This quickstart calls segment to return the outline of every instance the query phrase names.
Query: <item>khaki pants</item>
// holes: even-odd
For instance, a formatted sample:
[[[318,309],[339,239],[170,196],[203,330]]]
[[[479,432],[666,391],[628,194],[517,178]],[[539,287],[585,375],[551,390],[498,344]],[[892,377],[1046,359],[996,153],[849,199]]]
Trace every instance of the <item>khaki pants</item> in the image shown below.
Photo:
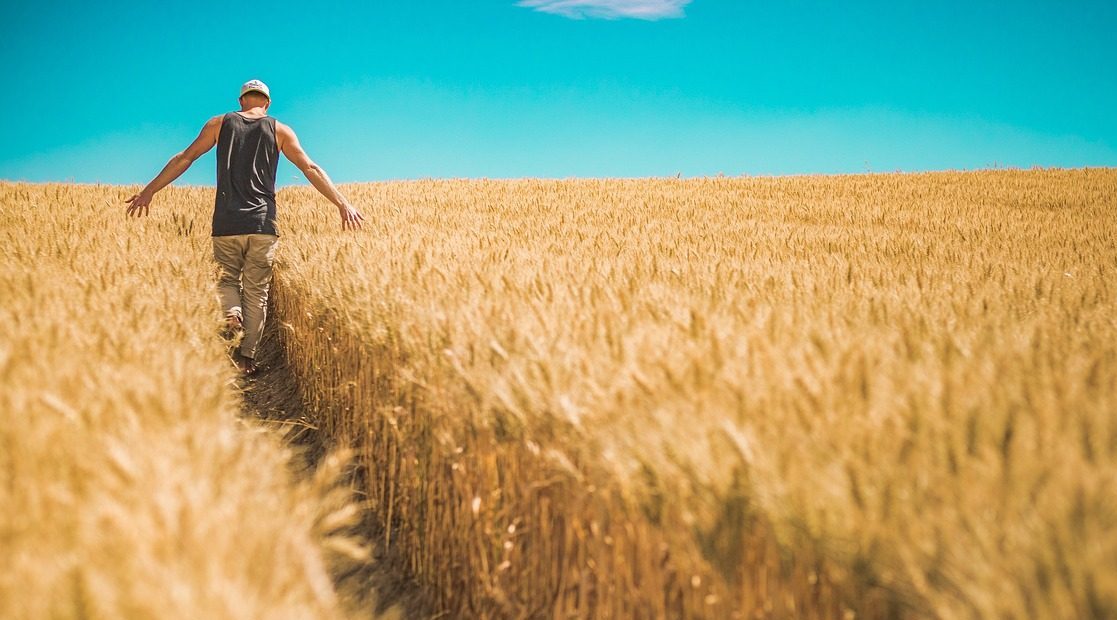
[[[242,320],[245,333],[240,348],[241,355],[254,359],[263,330],[266,317],[268,293],[272,277],[272,268],[279,239],[275,235],[261,234],[212,237],[214,256],[222,271],[218,286],[218,293],[225,317],[236,316]]]

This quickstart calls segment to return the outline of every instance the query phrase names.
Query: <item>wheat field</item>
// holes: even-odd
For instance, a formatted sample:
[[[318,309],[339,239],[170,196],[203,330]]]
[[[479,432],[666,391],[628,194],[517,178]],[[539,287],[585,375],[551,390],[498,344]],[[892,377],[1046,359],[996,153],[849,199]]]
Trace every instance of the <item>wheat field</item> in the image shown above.
[[[1108,618],[1117,609],[1117,169],[1086,169],[756,178],[593,180],[432,180],[347,185],[341,189],[367,216],[359,234],[340,232],[331,207],[308,187],[279,192],[281,242],[271,314],[299,392],[334,446],[354,449],[365,469],[363,490],[384,528],[381,543],[398,553],[443,618]],[[231,428],[210,296],[207,238],[213,190],[169,190],[156,196],[152,217],[125,231],[110,210],[134,188],[3,185],[3,335],[0,344],[4,397],[2,506],[0,536],[10,569],[0,574],[0,615],[62,591],[63,617],[84,604],[114,611],[185,601],[210,578],[223,582],[240,618],[335,614],[322,562],[324,512],[341,508],[274,479],[279,448]],[[205,526],[258,503],[287,518],[245,531]],[[205,557],[183,559],[166,534],[170,525],[208,541]],[[267,556],[273,574],[261,576],[246,566],[246,548]],[[121,549],[141,549],[154,559],[117,564]],[[214,478],[241,465],[256,462],[252,475]]]
[[[198,207],[212,200],[212,190],[168,190],[160,195],[161,213],[147,221],[126,221],[120,187],[0,183],[0,464],[0,617],[11,619],[68,618],[348,618],[330,575],[361,555],[359,546],[342,532],[353,520],[353,503],[347,490],[336,485],[337,467],[325,466],[314,480],[294,480],[287,464],[291,455],[275,435],[238,418],[239,398],[232,387],[235,375],[218,335],[219,318],[207,229]]]
[[[281,193],[286,241],[277,275],[277,315],[290,361],[330,436],[361,451],[369,467],[368,488],[391,539],[446,611],[456,617],[822,617],[1061,618],[1117,615],[1117,170],[1088,169],[801,177],[613,180],[420,181],[347,186],[347,196],[366,211],[370,225],[356,238],[336,233],[325,203],[306,188]]]

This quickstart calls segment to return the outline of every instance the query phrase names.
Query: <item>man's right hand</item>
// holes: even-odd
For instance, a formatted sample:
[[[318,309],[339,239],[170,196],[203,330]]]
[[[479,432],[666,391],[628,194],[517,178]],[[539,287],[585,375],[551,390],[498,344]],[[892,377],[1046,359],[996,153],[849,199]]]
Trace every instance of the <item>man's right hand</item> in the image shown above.
[[[343,230],[355,230],[361,228],[361,223],[364,219],[362,214],[357,210],[351,206],[339,207],[339,214],[342,220],[342,226]]]
[[[148,214],[150,204],[153,196],[145,191],[141,191],[125,201],[129,206],[127,210],[127,215],[139,217]]]

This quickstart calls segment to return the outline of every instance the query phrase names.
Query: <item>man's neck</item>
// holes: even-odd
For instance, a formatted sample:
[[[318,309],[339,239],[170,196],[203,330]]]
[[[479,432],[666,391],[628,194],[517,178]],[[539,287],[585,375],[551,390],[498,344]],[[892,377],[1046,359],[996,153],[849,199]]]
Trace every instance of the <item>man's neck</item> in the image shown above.
[[[253,107],[242,107],[240,113],[246,116],[255,117],[263,117],[267,115],[266,109],[262,106],[255,106]]]

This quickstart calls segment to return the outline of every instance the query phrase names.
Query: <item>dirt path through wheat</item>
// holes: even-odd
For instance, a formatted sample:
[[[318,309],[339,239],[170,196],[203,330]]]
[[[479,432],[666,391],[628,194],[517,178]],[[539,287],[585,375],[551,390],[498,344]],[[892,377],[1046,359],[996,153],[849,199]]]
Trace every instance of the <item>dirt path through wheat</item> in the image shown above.
[[[288,370],[282,341],[271,314],[257,359],[260,371],[253,377],[240,382],[244,399],[242,415],[256,418],[281,433],[295,454],[291,465],[301,477],[312,475],[328,450],[317,430],[315,415],[302,401],[296,381]],[[433,617],[423,603],[417,587],[399,568],[401,562],[374,543],[372,562],[345,573],[334,575],[335,586],[350,618],[375,618],[379,620],[394,620],[398,618],[421,619]],[[375,520],[367,514],[359,534],[370,540],[380,540]],[[350,484],[355,490],[361,487],[356,478],[364,474],[356,469]]]

